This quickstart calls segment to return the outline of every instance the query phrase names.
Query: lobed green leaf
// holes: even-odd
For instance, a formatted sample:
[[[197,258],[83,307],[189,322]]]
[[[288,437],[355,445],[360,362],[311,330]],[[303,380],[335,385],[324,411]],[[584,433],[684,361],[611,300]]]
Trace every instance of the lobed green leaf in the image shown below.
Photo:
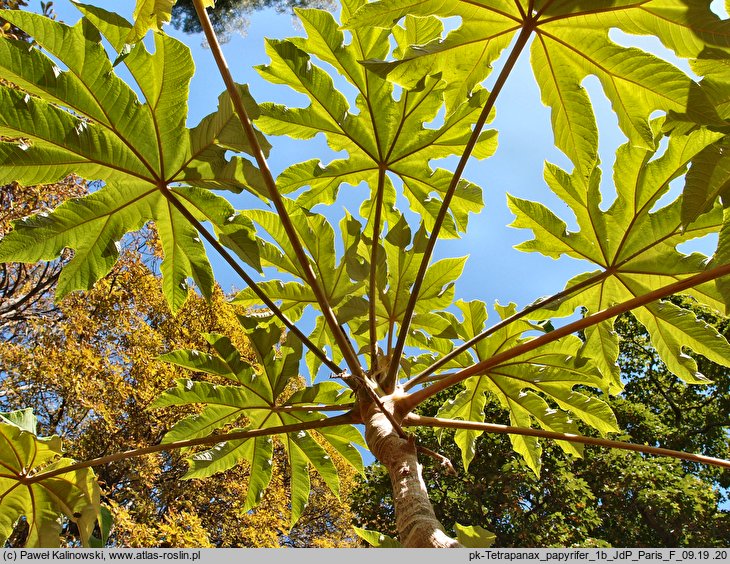
[[[397,32],[409,46],[399,45],[394,61],[365,61],[368,68],[410,89],[421,77],[438,73],[447,84],[446,104],[451,111],[488,76],[499,55],[519,35],[530,41],[532,67],[545,104],[550,105],[556,145],[573,161],[577,176],[587,181],[597,160],[597,127],[589,99],[582,85],[585,77],[597,76],[617,116],[620,127],[634,145],[653,149],[653,134],[648,122],[650,115],[657,110],[690,115],[703,123],[718,123],[718,117],[706,94],[684,73],[665,61],[636,48],[619,46],[609,38],[609,30],[618,29],[629,34],[656,36],[679,57],[708,58],[712,51],[730,46],[730,22],[722,20],[705,5],[691,5],[681,0],[652,0],[640,3],[605,0],[594,2],[588,7],[569,2],[554,2],[525,6],[521,3],[502,0],[475,3],[464,0],[437,0],[422,2],[401,2],[397,0],[381,0],[364,5],[345,22],[355,32],[375,26],[390,29],[405,16],[406,25],[415,16],[460,17],[461,25],[444,36],[422,37]]]
[[[72,173],[104,182],[91,196],[64,204],[48,216],[19,222],[0,244],[2,261],[50,260],[69,247],[76,252],[58,281],[57,300],[75,289],[86,289],[111,269],[118,255],[116,245],[125,233],[139,229],[147,221],[155,222],[165,256],[162,265],[164,293],[174,313],[181,307],[188,295],[188,281],[191,277],[204,295],[209,296],[215,281],[198,232],[172,203],[175,198],[199,221],[210,221],[220,240],[251,265],[261,269],[251,223],[222,198],[206,192],[203,188],[247,189],[265,196],[258,170],[242,157],[227,158],[226,151],[250,151],[248,144],[237,141],[242,130],[226,94],[221,96],[219,112],[191,130],[186,127],[188,87],[195,68],[188,47],[165,34],[155,34],[155,52],[150,54],[143,43],[129,44],[135,28],[122,18],[103,9],[79,4],[85,17],[72,27],[35,14],[17,10],[3,11],[3,17],[32,36],[43,50],[4,38],[0,41],[0,67],[4,76],[25,91],[0,85],[0,135],[21,141],[0,141],[0,182],[52,183]],[[240,89],[245,103],[256,116],[255,104],[245,88]],[[113,63],[102,42],[102,36],[119,53]],[[125,68],[132,80],[128,85],[116,74],[117,66]],[[150,17],[150,6],[138,5],[139,20]]]
[[[71,466],[75,461],[63,457],[61,440],[58,436],[38,437],[35,431],[37,422],[31,410],[25,410],[0,414],[0,483],[0,505],[4,508],[0,513],[0,543],[5,543],[12,533],[19,519],[24,516],[28,529],[25,547],[59,547],[62,518],[66,518],[77,526],[83,546],[90,546],[92,533],[97,523],[101,519],[100,490],[92,470],[88,468],[73,470],[43,480],[42,475]],[[27,478],[40,477],[37,481],[27,482]]]
[[[707,258],[697,253],[686,255],[676,248],[683,242],[718,231],[722,223],[722,212],[717,205],[687,226],[684,219],[687,215],[684,195],[658,209],[654,209],[672,181],[685,173],[690,162],[712,148],[721,134],[703,130],[697,130],[686,135],[671,137],[665,151],[656,151],[626,144],[618,150],[614,171],[617,198],[606,211],[600,209],[600,172],[596,167],[591,174],[587,192],[577,171],[570,175],[551,165],[546,168],[545,178],[553,192],[568,204],[575,216],[580,230],[574,232],[567,229],[566,223],[542,205],[510,197],[510,207],[517,217],[512,226],[532,229],[537,238],[517,246],[523,251],[536,251],[555,258],[564,255],[585,260],[599,266],[600,270],[580,275],[568,282],[566,289],[580,288],[567,298],[533,317],[572,314],[576,307],[583,307],[587,313],[593,313],[704,271],[707,267]],[[670,304],[661,302],[639,308],[634,313],[647,328],[664,362],[679,376],[689,382],[702,381],[693,360],[683,354],[680,343],[725,365],[730,354],[728,343],[712,328],[699,326],[691,313],[685,310],[678,311]],[[611,320],[587,329],[585,354],[594,359],[604,376],[606,385],[612,392],[620,391],[622,387],[617,366],[618,342]],[[704,284],[686,291],[701,303],[716,310],[725,306],[713,284]],[[703,199],[702,208],[713,203]],[[655,131],[662,123],[656,121],[653,125]]]

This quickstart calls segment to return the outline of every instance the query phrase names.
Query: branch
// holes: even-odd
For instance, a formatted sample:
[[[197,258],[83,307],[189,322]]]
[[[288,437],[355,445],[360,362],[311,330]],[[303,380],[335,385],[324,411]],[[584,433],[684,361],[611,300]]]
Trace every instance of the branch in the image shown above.
[[[254,129],[222,51],[216,35],[201,0],[193,0],[194,6],[212,53],[238,116],[268,191],[268,195],[275,207],[288,238],[293,248],[298,261],[322,311],[323,315],[350,370],[354,374],[362,375],[361,366],[351,342],[338,322],[327,297],[316,276],[285,206],[258,140]]]
[[[456,476],[457,473],[450,460],[446,457],[441,454],[421,445],[417,445],[417,451],[436,460],[441,466],[444,471],[449,475]]]
[[[716,422],[712,423],[708,423],[701,428],[687,433],[687,436],[692,436],[700,434],[704,434],[712,429],[720,427],[722,428],[726,427],[730,427],[730,419]]]
[[[479,342],[493,334],[497,331],[522,318],[549,305],[562,300],[576,292],[599,282],[613,274],[613,270],[608,269],[573,286],[542,300],[537,300],[519,312],[503,320],[469,340],[432,364],[422,372],[405,384],[404,390],[408,391],[418,384],[423,383],[437,370],[454,358],[466,351]]]
[[[450,203],[460,181],[467,163],[478,140],[482,130],[493,108],[497,98],[528,40],[533,30],[533,25],[524,25],[510,55],[500,73],[477,121],[463,153],[455,170],[449,187],[445,194],[424,252],[419,268],[405,311],[389,369],[387,381],[396,381],[397,372],[422,284],[437,240],[444,221],[448,213]]]
[[[490,369],[509,360],[591,326],[647,304],[683,291],[687,289],[723,276],[730,274],[730,264],[726,264],[705,271],[680,281],[676,282],[588,316],[521,344],[442,379],[426,388],[421,388],[401,400],[404,411],[410,411],[424,401],[443,390],[473,375],[484,373]]]
[[[353,415],[349,412],[330,418],[263,429],[245,430],[199,438],[154,445],[122,452],[90,460],[79,462],[47,472],[41,472],[30,477],[18,480],[23,484],[27,485],[80,469],[98,466],[127,459],[134,458],[144,455],[202,445],[215,444],[226,441],[245,439],[262,436],[309,430],[353,423]]]
[[[549,431],[524,427],[517,427],[487,423],[427,417],[414,414],[410,414],[403,419],[404,426],[421,426],[484,431],[497,434],[511,434],[552,439],[603,447],[634,451],[654,455],[671,457],[730,469],[730,460],[726,460],[663,448],[572,434]]]
[[[645,371],[646,376],[649,380],[660,393],[670,407],[674,415],[675,426],[680,428],[680,424],[683,419],[683,412],[681,408],[675,404],[669,392],[665,390],[656,376],[654,368],[653,369],[654,363],[652,363]],[[651,359],[654,356],[645,347],[637,343],[633,339],[628,343],[639,349]]]
[[[288,329],[293,332],[307,348],[312,352],[335,374],[340,374],[343,370],[335,363],[294,324],[263,291],[259,286],[245,271],[228,251],[192,214],[185,206],[167,187],[164,183],[160,183],[159,189],[165,197],[186,219],[192,225],[196,228],[218,253],[245,282],[271,311],[275,315],[280,319]]]
[[[330,411],[347,411],[353,409],[356,404],[354,403],[347,403],[349,404],[333,405],[302,405],[280,406],[273,406],[272,411],[277,413],[284,412],[309,411],[325,412]]]

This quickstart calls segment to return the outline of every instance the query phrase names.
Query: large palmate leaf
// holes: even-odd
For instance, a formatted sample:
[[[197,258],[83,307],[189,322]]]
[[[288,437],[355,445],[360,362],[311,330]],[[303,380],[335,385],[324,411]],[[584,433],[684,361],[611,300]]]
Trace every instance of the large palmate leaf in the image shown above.
[[[335,245],[336,238],[334,229],[324,216],[309,211],[290,200],[285,199],[284,203],[292,223],[304,249],[308,252],[311,268],[315,272],[330,305],[336,313],[350,302],[364,300],[365,287],[362,282],[365,274],[354,271],[352,266],[358,266],[353,257],[361,240],[361,225],[351,218],[345,218],[341,225],[341,234],[345,249],[344,256],[338,260]],[[270,236],[273,243],[259,239],[261,261],[264,266],[275,267],[281,272],[306,280],[306,274],[297,259],[295,250],[276,213],[262,210],[251,210],[247,215]],[[290,319],[297,320],[308,305],[321,310],[311,287],[298,281],[285,282],[273,280],[259,285],[272,300],[276,301],[282,311],[286,312]],[[330,331],[325,327],[324,318],[319,316],[315,328],[310,338],[318,347],[335,342]],[[237,295],[234,301],[248,307],[259,306],[260,300],[252,289],[245,289]],[[322,361],[310,352],[307,357],[312,379],[314,379]],[[342,355],[338,348],[334,348],[332,357],[335,362],[341,361]],[[346,317],[337,315],[342,322],[348,321]]]
[[[308,97],[310,104],[307,108],[290,108],[273,104],[264,105],[258,124],[264,132],[304,139],[323,133],[333,151],[347,150],[347,158],[335,160],[325,166],[317,159],[294,165],[283,172],[276,183],[284,194],[308,187],[298,200],[302,206],[309,208],[318,203],[333,203],[342,184],[357,185],[364,182],[370,187],[372,200],[386,188],[378,173],[383,170],[399,179],[411,208],[420,215],[427,229],[432,229],[442,199],[453,177],[450,171],[430,168],[430,160],[461,154],[471,133],[471,127],[486,99],[486,91],[479,91],[461,104],[438,126],[424,126],[436,118],[443,102],[445,83],[437,76],[423,78],[395,99],[392,84],[362,67],[360,60],[386,56],[389,47],[388,30],[360,29],[353,32],[351,41],[347,43],[333,16],[322,10],[299,10],[298,14],[308,34],[307,38],[267,42],[267,52],[271,58],[271,64],[258,67],[260,74],[271,82],[285,84]],[[444,229],[445,236],[454,237],[465,230],[469,213],[479,211],[482,205],[480,188],[466,181],[459,181]],[[331,77],[312,61],[315,56],[333,67],[356,91],[356,109],[351,108],[347,99],[337,88]],[[441,32],[441,24],[432,18],[410,20],[406,36],[436,37]],[[478,158],[488,157],[496,147],[496,135],[492,130],[482,133],[474,154]],[[344,2],[343,13],[345,18],[363,1]]]
[[[369,344],[368,297],[370,290],[366,271],[370,261],[371,243],[362,233],[362,225],[349,214],[340,222],[341,233],[345,251],[338,261],[335,246],[335,231],[324,217],[301,208],[297,203],[285,200],[290,217],[304,247],[308,251],[312,267],[322,284],[329,303],[341,323],[347,323],[357,344],[364,349]],[[419,230],[414,237],[404,217],[394,207],[389,214],[395,223],[381,243],[376,281],[377,297],[374,322],[379,340],[389,333],[392,340],[396,328],[401,325],[412,286],[422,259],[426,242],[425,229]],[[454,284],[462,272],[467,257],[443,259],[430,266],[427,270],[410,333],[422,332],[431,336],[449,335],[452,324],[444,311],[454,298]],[[302,279],[306,277],[295,259],[294,250],[277,215],[272,212],[253,210],[247,215],[268,234],[277,246],[259,239],[261,262]],[[306,306],[319,307],[310,286],[297,281],[285,282],[274,280],[260,285],[292,319],[298,319]],[[310,338],[318,347],[329,346],[337,363],[342,358],[331,332],[319,315]],[[259,303],[255,293],[248,288],[237,295],[234,302],[250,307]],[[311,353],[307,358],[312,378],[316,376],[321,361]]]
[[[162,266],[165,294],[173,310],[177,310],[187,297],[187,279],[192,277],[206,296],[212,289],[213,275],[197,231],[173,204],[176,199],[198,220],[211,222],[223,242],[254,266],[259,267],[251,224],[224,200],[200,188],[247,188],[260,193],[257,171],[245,158],[226,159],[226,150],[248,151],[240,123],[235,119],[228,94],[220,97],[220,111],[191,130],[185,126],[189,82],[195,69],[188,49],[180,42],[162,34],[155,34],[155,52],[151,55],[141,42],[130,48],[125,42],[132,24],[102,9],[79,5],[86,16],[73,27],[22,10],[3,12],[3,17],[32,36],[42,48],[66,67],[62,69],[40,49],[29,49],[26,43],[0,39],[0,67],[4,76],[26,92],[0,85],[0,135],[22,141],[0,141],[0,183],[51,183],[73,172],[86,178],[103,180],[105,185],[86,198],[68,202],[49,215],[16,223],[14,230],[0,242],[0,260],[33,262],[55,258],[67,246],[76,252],[59,279],[57,298],[75,289],[87,289],[110,269],[117,257],[116,243],[127,232],[137,230],[148,220],[156,222],[165,256]],[[115,65],[124,65],[134,81],[134,88],[117,76]],[[120,55],[113,65],[101,41],[102,35]],[[255,104],[244,88],[241,93],[255,116]]]
[[[455,419],[483,422],[487,393],[495,395],[503,407],[508,410],[511,425],[529,428],[536,422],[541,428],[566,433],[579,433],[575,417],[603,434],[619,431],[614,415],[607,404],[593,396],[577,390],[576,386],[599,388],[603,385],[601,374],[594,364],[579,354],[582,344],[579,338],[571,336],[514,358],[464,382],[464,389],[453,399],[446,402],[439,411],[439,416]],[[477,361],[482,361],[525,341],[524,333],[540,328],[524,319],[509,324],[478,343],[473,349]],[[484,302],[456,302],[464,318],[456,324],[460,339],[467,341],[482,332],[487,316]],[[541,447],[534,437],[510,435],[514,450],[521,454],[530,468],[539,474]],[[481,431],[457,430],[454,438],[462,452],[463,463],[466,469],[476,453],[475,442]],[[474,364],[475,358],[470,354],[464,354],[451,361],[446,367],[467,367]],[[495,307],[503,320],[516,313],[516,304]],[[560,441],[560,446],[567,452],[579,456],[581,451],[576,445]]]
[[[576,287],[575,291],[558,306],[565,315],[582,305],[587,313],[593,313],[704,271],[707,265],[707,257],[698,253],[687,255],[676,249],[680,243],[721,230],[722,210],[717,206],[683,229],[682,196],[656,210],[657,203],[668,190],[670,182],[684,173],[689,162],[714,142],[720,134],[697,130],[689,135],[672,137],[663,154],[627,144],[618,149],[614,173],[617,198],[606,212],[601,209],[600,170],[594,169],[587,191],[579,180],[553,165],[546,166],[545,177],[552,191],[569,205],[575,215],[579,231],[569,231],[566,224],[543,205],[510,197],[508,204],[517,217],[512,226],[532,229],[537,238],[517,246],[521,250],[539,252],[552,257],[566,255],[596,263],[602,270],[577,276],[567,284],[567,288]],[[682,351],[686,346],[723,366],[730,366],[730,345],[715,329],[697,320],[693,313],[666,302],[655,302],[634,310],[634,314],[647,329],[660,356],[670,370],[686,381],[696,383],[704,381],[694,360]],[[616,360],[618,354],[617,337],[612,329],[614,321],[607,321],[586,330],[586,354],[597,362],[612,390],[621,390],[621,384]],[[698,301],[717,310],[725,306],[713,283],[706,283],[687,291]],[[659,121],[654,123],[655,128],[662,126]]]
[[[588,75],[597,76],[617,116],[621,128],[633,144],[651,148],[653,137],[647,122],[652,111],[659,110],[703,115],[706,123],[714,120],[712,107],[689,77],[662,59],[636,48],[623,47],[610,39],[609,30],[616,29],[632,34],[655,35],[680,57],[699,57],[708,46],[730,47],[730,25],[711,12],[708,3],[687,2],[683,0],[651,0],[644,2],[617,0],[598,0],[591,2],[512,0],[432,0],[422,1],[381,0],[362,6],[346,24],[356,31],[376,26],[389,28],[403,16],[422,16],[461,17],[461,26],[444,37],[418,37],[393,63],[371,61],[368,67],[407,87],[413,87],[423,76],[439,73],[448,85],[446,99],[452,112],[468,92],[485,78],[502,51],[514,40],[517,50],[531,42],[531,61],[544,103],[551,106],[556,145],[573,161],[580,178],[587,179],[597,161],[598,132],[588,96],[581,84]]]
[[[347,265],[344,259],[338,262],[335,247],[335,231],[324,216],[311,212],[292,201],[284,199],[284,204],[301,243],[309,255],[311,266],[322,286],[329,303],[332,307],[337,307],[342,301],[358,292],[360,284],[351,280],[347,272]],[[276,213],[262,210],[251,210],[246,216],[269,234],[276,246],[259,239],[261,261],[264,266],[273,266],[283,272],[307,280],[302,266],[298,263],[292,243],[289,239]],[[276,281],[268,285],[271,297],[283,300],[285,308],[295,304],[317,303],[312,290],[301,285],[282,284]],[[236,298],[246,305],[256,304],[254,294],[249,291],[244,291]],[[297,288],[294,293],[286,288]],[[281,289],[277,290],[274,285],[281,285]],[[343,240],[348,235],[343,231]],[[359,241],[357,236],[352,243]]]
[[[397,327],[402,326],[406,308],[417,273],[424,254],[427,238],[423,225],[414,235],[404,217],[399,220],[381,242],[381,253],[382,261],[378,266],[376,281],[377,300],[374,311],[375,315],[374,323],[378,339],[388,336],[389,343],[393,339]],[[467,257],[442,259],[429,266],[425,274],[415,311],[410,327],[409,344],[420,345],[420,337],[424,335],[432,337],[455,337],[452,328],[452,316],[445,311],[452,303],[454,298],[454,285],[462,273]],[[366,343],[367,323],[363,322],[359,327],[355,326],[354,333],[362,345]],[[352,309],[351,315],[356,312],[357,302],[351,302],[347,305]],[[359,251],[364,255],[369,251],[362,245]]]
[[[719,197],[723,202],[725,216],[716,253],[713,259],[713,265],[730,264],[730,249],[727,244],[730,227],[728,223],[728,198],[730,194],[730,150],[728,134],[730,130],[730,75],[728,71],[730,60],[730,53],[722,50],[712,50],[704,54],[704,58],[692,61],[693,70],[704,77],[701,84],[724,122],[722,126],[711,124],[713,129],[725,133],[723,137],[697,154],[692,161],[691,167],[686,176],[682,205],[682,219],[685,225],[689,225],[701,215],[712,210]],[[687,120],[686,116],[671,116],[667,128],[681,131],[681,125],[686,126],[688,121],[691,129],[697,126],[696,120]],[[716,279],[716,284],[725,301],[727,314],[730,302],[730,284],[725,277]]]
[[[100,490],[93,472],[90,468],[77,469],[48,478],[30,482],[34,477],[70,466],[75,461],[63,457],[61,440],[58,436],[46,437],[36,437],[37,420],[30,409],[0,414],[0,526],[0,544],[4,545],[20,518],[24,516],[28,529],[26,547],[59,547],[62,518],[67,518],[77,526],[81,542],[86,546],[90,545],[97,521],[101,524]]]
[[[182,379],[158,398],[151,407],[196,404],[204,406],[200,413],[188,417],[175,424],[165,436],[162,442],[169,442],[207,436],[225,427],[245,423],[239,430],[261,430],[272,429],[271,434],[277,436],[286,450],[291,470],[292,524],[300,517],[310,492],[309,464],[315,468],[334,493],[338,494],[339,482],[336,467],[321,443],[326,442],[359,471],[363,470],[361,457],[354,444],[364,445],[362,437],[354,427],[347,425],[318,426],[314,424],[327,418],[316,408],[325,405],[335,410],[340,405],[345,412],[353,398],[348,388],[331,380],[290,393],[298,386],[297,379],[302,346],[291,333],[282,344],[280,327],[272,323],[267,327],[258,327],[256,318],[241,318],[242,325],[247,328],[251,345],[257,356],[257,366],[249,365],[226,337],[212,334],[206,336],[214,352],[209,354],[188,350],[177,351],[164,355],[161,359],[189,369],[226,378],[235,385],[220,385],[205,381]],[[203,477],[227,470],[245,460],[253,468],[248,486],[246,508],[250,509],[258,503],[272,476],[273,445],[272,436],[258,436],[219,443],[208,450],[190,456],[187,478]],[[318,440],[306,429],[308,422],[317,427]],[[299,430],[284,432],[275,429],[299,424]]]

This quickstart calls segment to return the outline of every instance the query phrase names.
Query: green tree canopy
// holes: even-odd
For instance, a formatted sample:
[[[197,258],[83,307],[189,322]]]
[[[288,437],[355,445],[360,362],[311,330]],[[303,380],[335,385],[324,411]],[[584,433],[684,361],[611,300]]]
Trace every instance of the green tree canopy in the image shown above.
[[[457,476],[448,475],[435,462],[428,462],[423,473],[439,518],[447,529],[464,520],[484,526],[496,534],[494,547],[614,546],[619,547],[725,547],[730,518],[727,508],[730,471],[687,462],[613,450],[586,448],[581,458],[566,456],[556,444],[545,444],[544,464],[539,478],[516,456],[503,436],[484,435],[477,440],[474,459],[467,473],[459,463]],[[647,332],[631,314],[620,317],[616,325],[620,338],[620,369],[625,388],[621,394],[607,400],[624,432],[623,439],[638,443],[666,446],[722,458],[730,458],[730,438],[727,433],[730,374],[727,369],[701,358],[697,361],[712,383],[706,386],[687,386],[668,370],[650,343]],[[377,462],[369,468],[353,494],[352,504],[359,527],[395,536],[390,484],[385,469]],[[458,460],[449,432],[438,435],[430,430],[418,430],[419,442]],[[727,335],[728,319],[711,314],[686,300],[677,300]],[[506,423],[506,414],[495,401],[486,404],[486,420],[497,423]],[[420,408],[424,415],[434,415],[447,397],[445,392]]]

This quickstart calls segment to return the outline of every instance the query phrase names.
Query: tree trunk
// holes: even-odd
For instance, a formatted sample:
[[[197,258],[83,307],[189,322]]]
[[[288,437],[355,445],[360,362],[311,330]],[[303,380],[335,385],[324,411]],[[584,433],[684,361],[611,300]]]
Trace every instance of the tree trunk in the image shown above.
[[[365,429],[365,439],[372,453],[388,470],[392,485],[397,527],[401,544],[408,548],[457,548],[463,546],[445,533],[433,510],[422,475],[422,468],[418,461],[415,440],[401,438],[391,422],[375,403],[366,398],[361,398],[361,413]],[[382,398],[383,407],[391,413],[396,421],[402,420],[402,414],[398,414],[392,395]]]

